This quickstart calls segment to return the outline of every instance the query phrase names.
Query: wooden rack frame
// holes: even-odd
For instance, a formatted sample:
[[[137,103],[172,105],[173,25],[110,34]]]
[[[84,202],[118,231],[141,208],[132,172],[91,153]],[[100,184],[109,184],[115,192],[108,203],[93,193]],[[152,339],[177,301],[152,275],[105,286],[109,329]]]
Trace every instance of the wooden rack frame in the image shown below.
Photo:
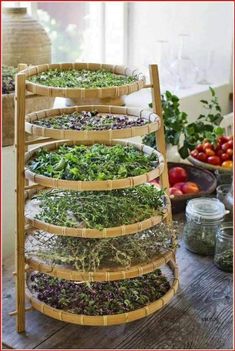
[[[16,270],[15,274],[16,282],[16,310],[13,315],[16,315],[16,328],[19,333],[25,331],[25,313],[28,309],[25,303],[26,282],[25,275],[25,261],[24,252],[26,223],[24,210],[25,206],[25,190],[36,188],[39,184],[28,185],[25,175],[25,151],[27,151],[29,145],[47,142],[54,139],[46,137],[40,139],[36,133],[37,139],[26,141],[26,132],[29,126],[26,121],[25,104],[26,98],[30,98],[30,95],[26,95],[29,91],[34,94],[39,94],[51,96],[68,96],[77,97],[86,96],[79,89],[78,93],[81,95],[76,96],[76,89],[65,89],[49,88],[38,86],[27,81],[27,77],[47,69],[51,65],[43,65],[43,67],[38,66],[33,68],[25,69],[25,66],[21,66],[22,71],[17,74],[16,79],[15,104],[15,125],[16,131],[15,135],[16,141],[15,145],[16,149],[17,174],[16,175],[16,194],[17,218],[16,222],[17,226],[16,231]],[[108,94],[115,94],[115,97],[122,95],[123,93],[128,94],[143,88],[151,88],[152,94],[153,112],[159,117],[160,121],[156,129],[156,139],[158,150],[166,160],[166,153],[164,131],[164,125],[162,115],[160,88],[158,69],[157,65],[149,65],[151,84],[145,85],[142,76],[137,83],[132,84],[132,87],[124,86],[117,89],[112,88],[108,89],[104,89],[104,95],[102,95],[102,89],[92,89],[96,91],[97,97],[113,97]],[[165,189],[168,195],[169,187],[167,166],[166,164],[160,176],[160,186]],[[158,307],[143,308],[143,313],[135,318],[134,317],[128,320],[129,321],[140,318],[153,312],[157,309],[162,307],[165,303],[157,303]],[[171,289],[165,302],[169,301],[171,297],[175,294],[178,286],[178,272],[176,279],[177,283],[174,283],[174,290]],[[78,68],[77,64],[57,64],[58,68],[62,68],[70,69],[70,66],[74,68]],[[121,66],[115,66],[114,72],[127,73],[128,69]],[[166,217],[167,222],[172,222],[172,217],[170,207]],[[38,309],[37,304],[32,296],[33,305]],[[111,65],[104,65],[103,68],[110,69]],[[126,322],[125,318],[120,318],[120,323]],[[173,256],[174,266],[177,271],[174,254]],[[94,65],[87,68],[98,69]],[[131,315],[135,316],[135,311]],[[98,317],[97,319],[103,319]]]

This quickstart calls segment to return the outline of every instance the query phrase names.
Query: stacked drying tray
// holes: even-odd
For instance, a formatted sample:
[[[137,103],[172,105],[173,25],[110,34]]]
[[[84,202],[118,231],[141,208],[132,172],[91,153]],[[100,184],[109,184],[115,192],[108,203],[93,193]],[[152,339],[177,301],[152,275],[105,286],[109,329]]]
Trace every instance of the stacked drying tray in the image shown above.
[[[167,169],[164,165],[165,144],[161,110],[160,92],[157,65],[150,65],[151,85],[146,85],[144,75],[122,66],[83,63],[36,65],[17,74],[16,83],[16,115],[17,131],[16,135],[17,169],[17,260],[16,265],[17,299],[17,331],[25,331],[25,291],[33,308],[51,317],[76,324],[101,326],[125,323],[144,317],[163,307],[176,293],[178,286],[178,271],[175,261],[175,238],[171,231],[167,238],[162,239],[162,248],[154,241],[161,233],[160,227],[163,220],[171,223],[171,211],[169,199],[167,195],[168,189]],[[75,98],[114,98],[134,92],[145,87],[152,88],[154,112],[133,108],[100,105],[84,106],[38,111],[25,116],[25,107],[26,91],[39,95]],[[74,213],[70,214],[67,207],[69,196],[82,207],[85,200],[84,192],[96,200],[96,205],[101,216],[108,207],[105,200],[100,200],[99,195],[114,194],[121,205],[123,197],[128,196],[139,205],[139,213],[143,212],[140,221],[129,211],[129,221],[125,218],[126,224],[118,222],[108,227],[99,223],[91,224],[94,216],[89,220],[83,217],[74,219]],[[74,72],[84,70],[93,71],[112,73],[122,80],[119,86],[98,87],[93,88],[46,86],[45,75],[54,72]],[[74,247],[83,244],[86,250],[96,250],[100,245],[109,248],[112,256],[112,248],[119,252],[119,243],[125,248],[123,252],[117,254],[117,261],[114,265],[111,257],[103,253],[91,270],[84,266],[81,270],[81,259],[72,255],[69,259],[65,257],[50,259],[44,254],[52,244],[58,249],[57,240],[60,244],[60,250],[68,242]],[[91,153],[93,158],[88,164],[103,162],[104,169],[109,161],[115,170],[115,162],[109,158],[115,148],[120,163],[119,174],[108,175],[100,169],[94,174],[90,175],[89,165],[84,165],[87,173],[80,174],[79,166],[71,171],[69,162],[77,162],[74,158],[74,150],[78,152],[81,163],[84,154],[89,158]],[[134,246],[140,239],[146,262],[141,257],[139,262],[132,260],[122,266],[119,255],[128,256],[132,242],[127,235],[135,236]],[[145,135],[156,131],[159,152],[147,146],[122,139]],[[49,215],[50,207],[44,209],[44,216],[40,212],[40,201],[54,205],[57,200],[58,208],[54,207],[54,217]],[[172,270],[171,285],[158,268],[166,265]],[[81,299],[79,307],[72,310],[66,298],[66,294],[74,299]],[[102,295],[106,295],[105,307],[99,306],[98,314],[95,305],[95,299]],[[160,176],[160,185],[166,192],[145,184]],[[125,298],[127,290],[131,301],[117,301],[117,294]],[[84,117],[87,127],[77,123],[76,118]],[[66,121],[67,116],[72,116],[72,123],[75,119],[76,128]],[[25,142],[25,132],[36,139]],[[144,246],[148,237],[153,242],[152,247]],[[135,168],[128,158],[129,150],[132,154]],[[35,148],[27,151],[30,144],[41,144]],[[125,119],[124,125],[112,128],[116,121],[120,124]],[[64,209],[59,203],[60,199],[67,202]],[[101,265],[103,256],[106,256],[106,265]],[[94,119],[93,126],[89,124],[89,117]],[[38,249],[39,242],[43,245],[39,255]],[[151,197],[151,201],[144,199],[149,193]],[[43,161],[49,164],[49,168],[44,167]],[[110,124],[102,126],[108,118]],[[156,292],[158,282],[161,292]],[[96,131],[96,121],[100,129]],[[122,160],[128,162],[123,167]],[[60,123],[54,123],[59,117]],[[133,288],[128,289],[129,282]],[[59,295],[55,299],[55,291]],[[132,300],[133,294],[138,296]],[[113,263],[107,267],[107,262]],[[47,194],[51,197],[48,202]]]

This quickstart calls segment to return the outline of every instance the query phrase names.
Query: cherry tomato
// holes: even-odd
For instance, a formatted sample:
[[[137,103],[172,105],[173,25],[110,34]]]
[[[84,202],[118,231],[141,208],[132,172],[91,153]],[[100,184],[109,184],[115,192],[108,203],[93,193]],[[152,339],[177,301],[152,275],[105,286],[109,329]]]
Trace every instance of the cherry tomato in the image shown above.
[[[220,165],[221,163],[221,161],[219,157],[217,156],[210,156],[209,158],[208,156],[207,162],[213,165]]]
[[[220,149],[220,150],[217,151],[216,155],[220,157],[221,157],[221,156],[224,152],[224,151]]]
[[[233,166],[233,161],[225,161],[222,163],[222,167],[228,168],[232,168]]]
[[[227,153],[223,153],[220,157],[222,161],[225,161],[229,159],[229,155]]]
[[[202,152],[203,150],[203,145],[202,144],[198,144],[196,147],[196,149],[198,152]]]
[[[229,138],[226,136],[222,136],[218,138],[218,140],[221,145],[227,142],[228,142]]]
[[[227,155],[230,157],[234,156],[233,155],[233,149],[229,148],[226,150]]]
[[[198,154],[198,150],[194,150],[190,152],[190,155],[195,158],[197,159],[199,152]]]
[[[223,151],[227,151],[225,150],[229,149],[229,145],[228,142],[227,142],[223,144],[221,148]]]
[[[220,149],[221,151],[221,147],[218,143],[214,149],[215,153],[217,154]]]
[[[203,162],[206,162],[207,158],[207,156],[204,152],[200,152],[197,157],[197,159]]]
[[[214,156],[215,154],[215,153],[212,149],[208,148],[207,147],[204,151],[207,156]]]
[[[233,146],[233,140],[229,140],[228,142],[229,148],[231,148],[232,150]]]
[[[207,142],[203,144],[203,150],[208,149],[206,148],[213,149],[213,145],[211,143]]]

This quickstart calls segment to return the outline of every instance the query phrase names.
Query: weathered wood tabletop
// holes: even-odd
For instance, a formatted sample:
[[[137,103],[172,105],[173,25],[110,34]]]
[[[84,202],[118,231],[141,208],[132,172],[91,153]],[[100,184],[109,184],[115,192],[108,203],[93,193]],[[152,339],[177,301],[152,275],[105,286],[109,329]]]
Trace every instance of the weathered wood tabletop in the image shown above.
[[[6,348],[27,349],[108,349],[204,349],[233,349],[233,341],[232,274],[226,273],[214,266],[212,258],[198,256],[187,251],[182,243],[177,253],[177,257],[180,273],[180,288],[178,293],[168,305],[158,312],[144,319],[124,325],[107,327],[88,327],[69,324],[52,319],[36,311],[27,312],[26,316],[27,324],[27,332],[22,334],[15,333],[15,317],[11,317],[7,314],[15,309],[14,280],[12,276],[13,266],[12,258],[4,262],[3,273],[3,343]]]

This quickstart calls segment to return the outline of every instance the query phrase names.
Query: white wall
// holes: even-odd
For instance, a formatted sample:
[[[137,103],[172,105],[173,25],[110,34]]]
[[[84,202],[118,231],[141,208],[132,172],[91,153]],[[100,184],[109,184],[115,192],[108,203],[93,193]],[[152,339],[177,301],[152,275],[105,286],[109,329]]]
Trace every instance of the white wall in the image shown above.
[[[157,45],[154,46],[157,40],[168,40],[170,44],[170,52],[172,49],[174,55],[177,51],[178,39],[178,35],[182,33],[190,34],[189,52],[194,61],[200,68],[205,62],[208,50],[214,50],[214,61],[211,66],[213,83],[229,81],[232,55],[233,17],[233,3],[224,1],[220,2],[137,2],[129,3],[128,9],[129,17],[129,41],[128,45],[129,51],[129,64],[133,64],[137,66],[141,66],[147,63],[157,63],[152,60],[157,57],[156,49]]]

